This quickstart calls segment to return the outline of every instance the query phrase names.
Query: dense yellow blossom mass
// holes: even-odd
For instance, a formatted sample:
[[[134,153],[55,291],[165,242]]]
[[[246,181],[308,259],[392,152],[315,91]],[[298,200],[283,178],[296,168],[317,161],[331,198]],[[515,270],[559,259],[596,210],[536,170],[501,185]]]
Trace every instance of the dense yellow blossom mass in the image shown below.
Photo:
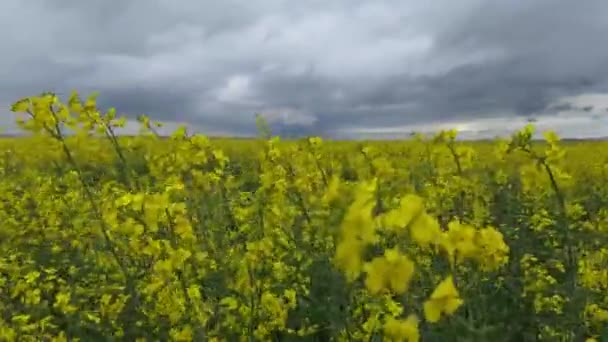
[[[191,135],[184,126],[167,138],[157,135],[158,124],[141,115],[141,133],[133,137],[117,137],[116,130],[126,124],[126,118],[117,116],[116,110],[100,111],[94,95],[82,100],[76,92],[64,102],[50,92],[17,101],[12,108],[26,137],[0,139],[0,341],[509,341],[608,341],[608,145],[603,142],[562,142],[554,132],[544,132],[544,141],[534,141],[534,126],[527,126],[508,139],[491,142],[459,142],[456,131],[445,131],[430,137],[419,135],[407,141],[379,142],[325,141],[318,137],[285,141],[271,135],[267,124],[257,116],[260,138],[240,141]]]

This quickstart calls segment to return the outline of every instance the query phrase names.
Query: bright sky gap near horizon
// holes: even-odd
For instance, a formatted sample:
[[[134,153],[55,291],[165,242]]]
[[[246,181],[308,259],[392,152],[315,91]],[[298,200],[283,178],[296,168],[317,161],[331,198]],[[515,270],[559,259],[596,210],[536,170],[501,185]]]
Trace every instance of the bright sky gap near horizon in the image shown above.
[[[302,1],[260,0],[252,1],[170,0],[81,1],[5,0],[0,2],[0,125],[7,134],[15,133],[14,116],[8,109],[13,101],[48,90],[67,95],[75,88],[83,95],[99,90],[102,109],[111,106],[133,119],[141,112],[168,124],[168,130],[186,122],[192,131],[212,135],[247,136],[256,134],[254,112],[263,113],[278,134],[292,136],[318,135],[338,139],[407,137],[411,131],[427,132],[444,128],[455,128],[468,138],[489,138],[519,129],[532,117],[540,130],[553,129],[566,138],[608,137],[608,1],[504,0],[419,1],[409,0],[318,0]]]

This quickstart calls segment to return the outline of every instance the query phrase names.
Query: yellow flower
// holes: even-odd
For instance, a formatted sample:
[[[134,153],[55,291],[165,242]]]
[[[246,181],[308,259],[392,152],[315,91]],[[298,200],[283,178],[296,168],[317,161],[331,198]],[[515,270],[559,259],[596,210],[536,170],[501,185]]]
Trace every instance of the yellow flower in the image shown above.
[[[442,314],[451,315],[463,304],[463,300],[461,299],[453,281],[453,277],[450,275],[443,280],[436,288],[431,295],[430,299],[424,303],[424,312],[426,320],[433,323],[439,321]]]
[[[365,284],[367,288],[372,294],[376,294],[384,290],[387,286],[386,275],[390,270],[390,266],[386,259],[381,257],[377,257],[370,262],[366,265],[366,270],[367,276],[365,280]]]
[[[473,227],[463,224],[457,221],[453,221],[448,224],[448,231],[443,234],[441,242],[441,245],[450,258],[450,262],[454,261],[455,256],[459,262],[463,259],[476,256],[477,250],[477,246],[475,245],[476,231]]]
[[[410,282],[413,276],[415,268],[414,263],[405,255],[399,253],[395,250],[386,253],[386,258],[391,264],[391,269],[388,274],[388,278],[390,286],[396,293],[405,293],[409,287]]]
[[[503,240],[503,235],[497,230],[491,227],[478,230],[476,240],[475,242],[479,249],[476,258],[480,264],[482,269],[486,271],[491,271],[497,269],[508,261],[509,248]]]
[[[397,293],[402,293],[406,292],[414,273],[415,267],[414,263],[405,255],[401,254],[397,249],[387,249],[383,257],[376,257],[364,267],[367,274],[365,285],[371,293],[376,294],[384,290],[390,289]]]
[[[437,220],[426,213],[421,213],[411,224],[410,229],[410,233],[412,238],[416,243],[422,247],[426,246],[437,241],[441,233],[441,229]]]
[[[418,327],[418,318],[414,315],[410,315],[404,320],[398,320],[392,317],[387,320],[384,326],[384,331],[388,338],[389,337],[394,341],[401,341],[416,342],[420,339]]]
[[[394,231],[398,233],[404,232],[406,227],[411,224],[412,220],[419,216],[423,212],[424,208],[422,199],[416,195],[408,194],[399,200],[399,207],[385,213],[380,217],[381,224],[386,228]]]
[[[345,272],[346,276],[349,281],[352,281],[358,277],[361,271],[362,265],[361,255],[364,245],[361,241],[354,239],[345,239],[338,244],[336,248],[335,261],[336,265]]]

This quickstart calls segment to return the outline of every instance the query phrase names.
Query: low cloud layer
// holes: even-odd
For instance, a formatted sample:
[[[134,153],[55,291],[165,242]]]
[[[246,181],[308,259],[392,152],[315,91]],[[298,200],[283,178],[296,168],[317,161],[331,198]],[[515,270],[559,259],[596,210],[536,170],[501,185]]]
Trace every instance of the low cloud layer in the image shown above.
[[[370,1],[350,0],[293,2],[276,0],[240,1],[206,1],[130,0],[117,2],[64,0],[60,2],[7,0],[0,3],[0,39],[4,47],[0,59],[0,125],[12,130],[7,107],[13,100],[50,89],[66,96],[73,88],[85,93],[99,90],[102,107],[112,106],[133,118],[141,112],[168,123],[186,122],[195,130],[214,135],[255,135],[255,113],[263,113],[279,133],[290,135],[320,135],[340,138],[401,137],[410,131],[454,127],[473,137],[495,136],[520,127],[533,117],[540,128],[555,129],[567,137],[608,136],[608,44],[604,43],[608,25],[608,2],[597,0],[578,2],[541,0],[533,1],[510,0],[498,2],[486,0],[440,1]]]

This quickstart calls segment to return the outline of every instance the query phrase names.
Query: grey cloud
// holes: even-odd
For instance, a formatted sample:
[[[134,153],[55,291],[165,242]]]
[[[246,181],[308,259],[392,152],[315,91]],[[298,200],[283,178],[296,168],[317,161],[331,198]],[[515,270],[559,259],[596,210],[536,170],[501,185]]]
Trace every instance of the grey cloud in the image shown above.
[[[68,0],[59,2],[8,0],[0,3],[0,40],[6,50],[0,56],[0,104],[49,89],[65,95],[73,89],[101,92],[100,103],[104,109],[112,105],[132,118],[143,112],[158,120],[189,123],[210,131],[255,134],[254,112],[265,112],[278,132],[288,135],[333,135],[346,128],[384,127],[494,118],[521,118],[556,115],[595,115],[604,104],[559,102],[564,98],[590,93],[608,94],[608,45],[604,44],[608,26],[608,3],[601,0],[578,2],[539,0],[534,2],[518,0],[503,1],[475,0],[426,2],[387,0],[373,2],[354,0],[296,2],[276,0],[254,1],[204,1],[134,0],[114,2],[98,0],[84,1]]]
[[[577,108],[571,103],[561,103],[552,106],[548,108],[550,110],[559,112],[560,111],[567,111],[572,110]]]

